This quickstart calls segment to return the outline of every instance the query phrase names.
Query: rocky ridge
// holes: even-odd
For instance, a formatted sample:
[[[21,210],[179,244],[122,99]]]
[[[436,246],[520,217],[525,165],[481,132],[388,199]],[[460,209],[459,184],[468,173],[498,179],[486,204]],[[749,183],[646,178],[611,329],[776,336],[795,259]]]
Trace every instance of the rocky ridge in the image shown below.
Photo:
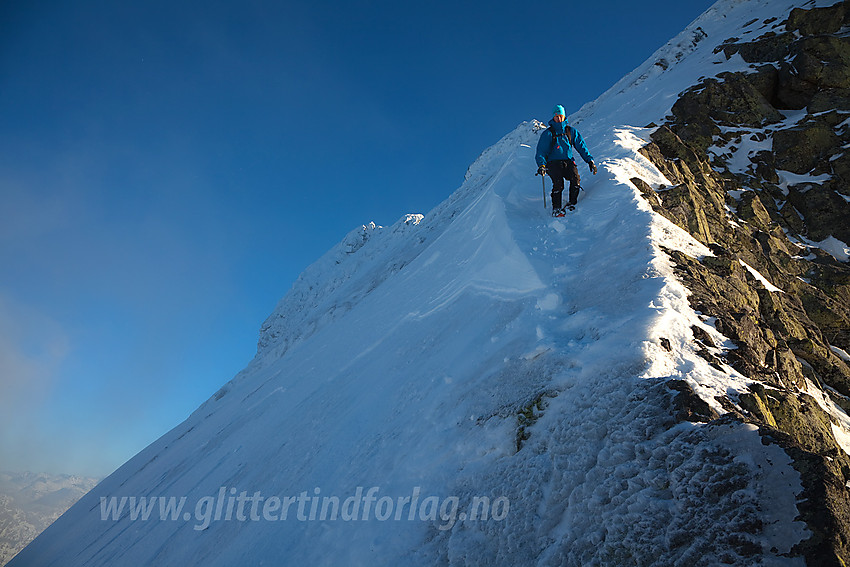
[[[751,65],[751,72],[721,73],[684,91],[642,152],[665,176],[672,186],[651,186],[640,178],[631,179],[655,210],[688,231],[714,253],[699,260],[673,250],[668,252],[688,289],[693,308],[737,345],[735,349],[720,349],[702,329],[693,328],[698,353],[718,369],[729,367],[753,380],[748,393],[718,400],[733,418],[757,425],[764,443],[778,443],[791,457],[804,485],[796,507],[813,535],[791,551],[812,566],[840,566],[850,561],[850,444],[836,424],[849,421],[850,400],[850,270],[845,243],[850,242],[850,112],[850,1],[824,8],[794,9],[783,19],[753,20],[744,27],[759,26],[763,32],[754,42],[730,38],[716,49],[728,58],[739,57]],[[694,421],[712,421],[718,415],[684,383],[672,382],[678,418]]]

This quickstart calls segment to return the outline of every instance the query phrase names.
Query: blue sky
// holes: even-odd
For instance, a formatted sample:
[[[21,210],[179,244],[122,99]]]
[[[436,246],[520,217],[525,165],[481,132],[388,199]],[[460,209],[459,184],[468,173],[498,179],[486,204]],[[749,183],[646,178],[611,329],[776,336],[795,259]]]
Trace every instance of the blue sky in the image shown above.
[[[360,223],[390,224],[406,213],[426,213],[461,184],[466,167],[485,149],[524,120],[545,119],[555,102],[573,112],[632,70],[712,4],[711,0],[573,3],[538,1],[405,3],[380,0],[345,4],[324,1],[146,2],[9,0],[0,4],[0,380],[0,469],[105,475],[179,422],[249,362],[254,353],[259,326],[301,271]]]

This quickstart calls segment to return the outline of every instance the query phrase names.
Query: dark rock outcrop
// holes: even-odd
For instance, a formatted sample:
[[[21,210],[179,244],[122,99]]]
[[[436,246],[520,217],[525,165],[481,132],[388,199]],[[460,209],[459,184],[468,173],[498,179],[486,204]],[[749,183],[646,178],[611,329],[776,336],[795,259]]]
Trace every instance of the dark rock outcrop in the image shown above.
[[[726,364],[753,380],[749,392],[720,402],[731,415],[757,425],[765,443],[777,443],[790,455],[804,485],[797,509],[813,535],[793,549],[792,555],[803,556],[809,566],[838,566],[850,563],[850,458],[834,438],[832,417],[816,400],[822,396],[846,410],[850,409],[850,367],[831,346],[850,351],[850,266],[813,245],[831,237],[850,243],[850,157],[844,148],[850,147],[850,38],[843,33],[850,24],[850,1],[825,8],[792,10],[784,24],[751,42],[730,39],[717,49],[758,65],[753,73],[728,73],[706,79],[681,94],[665,124],[657,128],[643,152],[674,185],[655,191],[641,179],[632,180],[654,209],[707,245],[714,254],[697,260],[678,251],[668,251],[679,276],[691,292],[690,300],[694,310],[714,318],[716,328],[738,347],[720,352],[705,332],[693,329],[699,354],[719,369]],[[679,420],[706,421],[716,418],[687,385],[670,381],[675,414]],[[749,166],[743,171],[730,169],[730,157],[748,148]],[[791,121],[790,109],[805,109],[805,115]]]

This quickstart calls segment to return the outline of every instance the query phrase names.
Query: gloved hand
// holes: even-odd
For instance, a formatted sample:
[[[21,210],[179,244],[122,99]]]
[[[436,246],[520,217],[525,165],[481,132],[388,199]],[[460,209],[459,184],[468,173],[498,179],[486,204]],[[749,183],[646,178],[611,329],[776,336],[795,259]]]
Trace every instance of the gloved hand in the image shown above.
[[[537,175],[545,175],[547,171],[546,165],[539,165],[536,176]]]
[[[593,175],[596,175],[597,173],[597,168],[594,162],[592,160],[589,165],[589,167]]]

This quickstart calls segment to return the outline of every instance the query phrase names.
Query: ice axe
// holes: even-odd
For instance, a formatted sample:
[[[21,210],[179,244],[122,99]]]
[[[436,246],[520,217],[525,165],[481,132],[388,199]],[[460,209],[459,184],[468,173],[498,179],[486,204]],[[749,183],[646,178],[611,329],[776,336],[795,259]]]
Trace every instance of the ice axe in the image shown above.
[[[540,175],[541,177],[542,184],[543,188],[543,193],[544,209],[548,209],[547,200],[546,202],[545,180],[545,167],[544,165],[543,172],[542,174],[539,168],[536,174],[535,172],[535,176]]]

